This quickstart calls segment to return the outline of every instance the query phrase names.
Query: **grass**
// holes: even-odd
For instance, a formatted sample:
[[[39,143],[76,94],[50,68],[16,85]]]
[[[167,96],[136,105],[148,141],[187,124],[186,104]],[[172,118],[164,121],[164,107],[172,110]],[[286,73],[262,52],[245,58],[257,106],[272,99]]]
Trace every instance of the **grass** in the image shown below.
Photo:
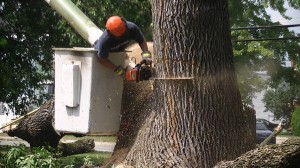
[[[103,165],[105,161],[111,157],[112,153],[110,152],[96,152],[97,151],[93,152],[81,154],[78,154],[65,157],[58,157],[57,160],[61,165],[72,165],[75,167],[79,167],[88,163],[91,163],[93,167],[94,166],[99,166]],[[5,145],[1,146],[0,147],[0,152],[1,154],[5,154],[9,152],[12,148],[18,148],[18,146],[14,146]],[[28,147],[25,148],[29,149]]]
[[[293,132],[288,131],[290,132],[286,131],[287,132],[282,132],[276,136],[291,138],[294,137],[298,137],[300,136],[295,136],[291,133]]]
[[[0,136],[9,136],[5,133],[0,133]]]
[[[94,139],[94,141],[105,142],[116,142],[117,139],[116,136],[90,136],[76,137],[72,135],[67,135],[63,137],[62,140],[73,140],[88,139]]]
[[[8,152],[12,147],[13,146],[4,145],[0,145],[0,153],[4,154]]]
[[[66,157],[62,157],[58,158],[58,161],[64,165],[69,165],[71,164],[75,166],[73,167],[79,167],[85,164],[83,163],[89,162],[93,164],[93,166],[99,166],[103,165],[104,162],[111,157],[112,153],[110,152],[101,152],[95,151],[95,152],[73,155]],[[66,135],[60,140],[71,140],[90,139],[94,139],[94,141],[107,142],[116,142],[116,136],[88,136],[76,137],[72,135]],[[16,146],[3,145],[2,147],[0,144],[0,153],[4,154],[6,153],[11,149]],[[0,133],[0,136],[9,137],[6,133]]]
[[[67,157],[63,157],[59,158],[59,162],[65,165],[73,164],[75,166],[79,166],[84,165],[85,161],[86,163],[87,157],[93,164],[93,166],[99,166],[103,165],[104,162],[111,157],[112,153],[108,152],[94,152],[92,153],[88,153],[73,155]]]
[[[66,135],[61,139],[64,140],[73,140],[88,139],[94,139],[94,141],[105,142],[114,142],[112,143],[116,142],[117,139],[116,136],[111,135],[109,136],[88,136],[90,135],[86,136],[78,137],[71,135]],[[10,137],[5,133],[0,133],[0,136],[6,137]]]

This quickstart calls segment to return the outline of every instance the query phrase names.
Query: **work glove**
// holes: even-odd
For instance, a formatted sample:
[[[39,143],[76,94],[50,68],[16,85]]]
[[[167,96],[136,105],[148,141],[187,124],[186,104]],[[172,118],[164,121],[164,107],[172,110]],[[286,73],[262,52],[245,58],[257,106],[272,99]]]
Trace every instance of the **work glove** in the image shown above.
[[[126,70],[120,65],[116,67],[114,71],[115,72],[122,78],[124,79],[125,78]]]
[[[143,62],[147,65],[151,65],[152,64],[152,60],[151,56],[152,58],[151,52],[147,51],[143,52],[142,51],[142,55],[141,53],[143,59],[142,62]]]

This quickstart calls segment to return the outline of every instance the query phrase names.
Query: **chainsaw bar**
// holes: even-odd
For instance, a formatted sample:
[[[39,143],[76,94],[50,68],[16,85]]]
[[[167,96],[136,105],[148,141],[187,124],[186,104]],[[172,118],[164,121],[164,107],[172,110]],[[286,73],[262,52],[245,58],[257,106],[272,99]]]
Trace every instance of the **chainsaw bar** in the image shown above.
[[[150,78],[150,80],[190,80],[195,78],[193,77],[184,77],[180,78]]]

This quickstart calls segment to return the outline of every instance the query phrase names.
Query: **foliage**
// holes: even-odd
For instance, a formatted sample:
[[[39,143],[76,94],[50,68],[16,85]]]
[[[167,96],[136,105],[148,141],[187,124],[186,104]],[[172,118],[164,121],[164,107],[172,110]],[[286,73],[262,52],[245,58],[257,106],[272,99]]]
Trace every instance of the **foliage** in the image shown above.
[[[236,0],[229,0],[229,7],[232,30],[232,39],[233,51],[235,58],[235,63],[237,68],[238,80],[243,101],[247,104],[251,105],[251,99],[254,98],[254,92],[258,92],[265,88],[266,83],[265,83],[255,74],[252,73],[255,71],[267,71],[271,77],[271,87],[275,88],[279,85],[278,80],[287,79],[286,82],[293,82],[298,79],[290,73],[291,71],[284,67],[286,57],[295,62],[299,61],[300,52],[297,49],[299,45],[299,40],[288,40],[282,41],[276,40],[254,41],[243,41],[241,40],[254,39],[281,38],[284,37],[292,37],[296,36],[294,32],[288,30],[288,28],[250,29],[234,29],[240,27],[254,27],[265,26],[280,25],[280,23],[273,23],[269,14],[267,13],[266,8],[269,7],[276,11],[278,11],[284,18],[289,19],[285,14],[284,0],[274,1],[275,0],[252,1],[248,1],[244,0],[240,1]],[[288,0],[288,5],[296,9],[299,9],[299,2]],[[281,70],[279,74],[279,69]]]
[[[104,0],[92,0],[88,1],[78,0],[72,0],[80,10],[88,16],[102,31],[105,27],[106,20],[113,15],[118,15],[124,17],[126,20],[131,21],[137,24],[145,35],[148,40],[152,40],[152,32],[150,31],[151,17],[151,6],[149,0],[124,0],[120,1]],[[90,46],[71,28],[65,20],[60,20],[60,27],[64,29],[67,35],[71,40],[71,46]]]
[[[54,152],[49,152],[47,149],[43,148],[34,148],[32,151],[24,145],[20,145],[20,146],[12,148],[5,154],[1,157],[0,163],[1,167],[6,168],[17,168],[21,167],[26,168],[36,167],[45,168],[52,168],[59,167],[59,164],[54,156]]]
[[[1,146],[0,151],[0,167],[3,168],[20,168],[18,167],[27,168],[35,167],[42,168],[70,168],[83,166],[90,167],[97,166],[101,166],[107,158],[108,159],[111,155],[111,153],[105,152],[97,152],[89,153],[74,155],[66,157],[62,157],[57,153],[55,153],[54,149],[48,148],[35,148],[31,150],[24,145],[21,145],[16,147],[5,146]]]
[[[78,166],[87,165],[85,166],[90,165],[99,166],[103,165],[105,161],[111,157],[111,153],[107,152],[95,152],[91,153],[79,154],[66,157],[59,158],[59,161],[64,168],[67,168],[67,165],[73,165],[73,167]]]
[[[253,69],[253,65],[250,65],[246,62],[249,61],[244,58],[238,57],[236,58],[235,59],[236,65],[235,65],[238,78],[239,88],[241,95],[243,103],[243,104],[251,106],[253,105],[252,103],[252,99],[255,98],[255,93],[259,92],[266,87],[266,83],[259,75],[259,73],[254,73],[255,69]],[[242,59],[244,60],[239,60]]]
[[[0,29],[0,82],[0,101],[8,103],[11,108],[17,113],[22,114],[26,112],[26,106],[30,104],[38,104],[39,98],[43,98],[43,95],[36,95],[35,90],[41,88],[40,84],[49,80],[53,80],[52,69],[53,71],[53,63],[52,48],[54,44],[62,46],[69,43],[63,38],[63,33],[59,30],[57,30],[56,25],[59,19],[48,6],[45,6],[45,2],[41,1],[32,1],[12,0],[10,1],[2,1],[0,4],[0,20],[1,24]]]
[[[287,84],[282,84],[281,86],[275,89],[271,89],[267,90],[264,96],[263,101],[265,104],[265,111],[269,111],[273,113],[274,114],[274,118],[277,119],[284,118],[289,120],[287,121],[290,121],[291,115],[294,110],[293,102],[294,100],[299,101],[300,93],[300,85],[290,86]]]
[[[292,131],[293,135],[298,136],[300,136],[300,109],[299,107],[293,112],[292,117],[291,123],[292,129]]]

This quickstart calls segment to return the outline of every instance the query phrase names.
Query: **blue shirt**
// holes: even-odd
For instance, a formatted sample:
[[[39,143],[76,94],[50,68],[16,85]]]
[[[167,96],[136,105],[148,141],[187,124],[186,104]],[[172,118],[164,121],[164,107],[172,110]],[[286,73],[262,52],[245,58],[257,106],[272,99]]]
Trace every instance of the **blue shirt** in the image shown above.
[[[109,52],[117,52],[124,51],[124,50],[132,39],[138,43],[142,43],[144,40],[144,38],[142,34],[137,25],[131,22],[127,21],[126,20],[127,29],[125,33],[125,34],[118,38],[116,38],[109,34],[107,30],[105,30],[96,43],[95,47],[98,51],[97,54],[99,58],[108,58],[109,54]]]

